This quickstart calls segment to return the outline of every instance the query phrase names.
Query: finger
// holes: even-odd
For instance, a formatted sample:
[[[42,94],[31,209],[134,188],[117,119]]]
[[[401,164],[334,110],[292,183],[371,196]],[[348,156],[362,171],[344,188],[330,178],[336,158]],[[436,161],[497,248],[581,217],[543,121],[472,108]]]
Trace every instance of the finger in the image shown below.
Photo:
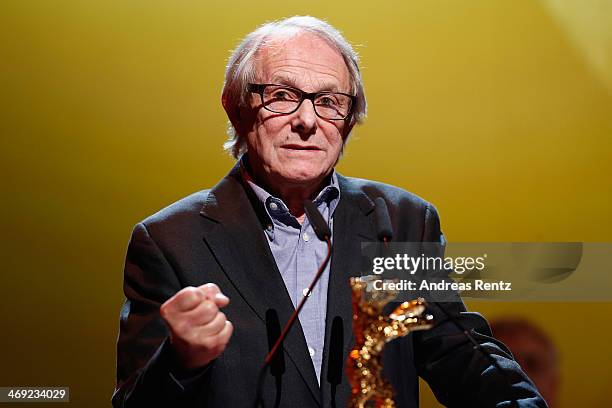
[[[219,332],[216,336],[218,343],[223,345],[225,346],[229,341],[233,332],[233,325],[228,319],[227,321],[226,319],[224,328]]]
[[[215,303],[209,300],[205,300],[197,307],[186,314],[185,317],[189,324],[193,326],[202,326],[207,324],[211,322],[216,316],[219,312],[219,308],[217,307]]]
[[[233,324],[228,320],[226,320],[224,327],[219,333],[209,340],[210,344],[214,344],[213,348],[215,353],[219,354],[225,350],[226,346],[230,339],[233,332]]]
[[[160,309],[162,316],[175,312],[185,312],[193,309],[199,305],[205,297],[201,291],[194,287],[185,287],[178,292],[163,304]]]
[[[199,289],[205,293],[208,297],[214,297],[214,295],[221,292],[219,288],[216,284],[212,283],[207,283],[198,287],[198,290]]]
[[[221,332],[224,328],[227,320],[226,316],[221,312],[219,312],[212,321],[204,325],[198,327],[198,335],[202,337],[211,337],[215,336]]]
[[[227,306],[230,302],[230,301],[229,297],[228,297],[222,293],[217,293],[214,298],[214,301],[215,303],[219,308]]]

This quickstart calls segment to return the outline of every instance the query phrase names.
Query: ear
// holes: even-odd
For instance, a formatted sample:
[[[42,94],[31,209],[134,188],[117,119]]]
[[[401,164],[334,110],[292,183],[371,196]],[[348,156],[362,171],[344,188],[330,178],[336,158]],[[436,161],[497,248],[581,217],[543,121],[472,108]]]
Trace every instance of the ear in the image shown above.
[[[240,106],[234,102],[236,101],[230,98],[226,95],[222,95],[222,104],[233,127],[237,134],[244,135],[251,131],[256,117],[256,111],[249,106]]]
[[[227,93],[223,93],[221,99],[222,105],[227,114],[230,121],[234,122],[233,118],[235,117],[239,118],[239,110],[237,106],[231,106],[230,99],[231,99]]]
[[[221,99],[222,105],[227,114],[228,118],[236,130],[238,131],[239,129],[240,120],[241,116],[240,107],[235,104],[230,102],[230,99],[228,95],[224,93]]]
[[[352,119],[352,117],[349,117],[346,121],[343,130],[343,141],[344,145],[346,143],[351,132],[353,127],[354,127],[355,123]]]

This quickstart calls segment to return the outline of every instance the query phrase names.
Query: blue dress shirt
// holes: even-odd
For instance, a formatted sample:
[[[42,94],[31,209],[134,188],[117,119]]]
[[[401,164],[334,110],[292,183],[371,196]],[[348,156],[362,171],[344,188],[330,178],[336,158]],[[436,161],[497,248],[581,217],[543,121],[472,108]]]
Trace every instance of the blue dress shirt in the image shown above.
[[[309,220],[305,218],[302,224],[290,213],[285,203],[256,184],[243,167],[243,175],[257,197],[264,205],[270,221],[265,231],[269,245],[294,307],[298,304],[302,297],[308,293],[307,289],[327,253],[327,244],[316,237]],[[305,303],[299,315],[300,321],[319,383],[324,346],[328,283],[329,279],[329,263],[319,281]],[[333,214],[340,198],[337,176],[334,170],[327,186],[323,188],[313,201],[333,232]]]

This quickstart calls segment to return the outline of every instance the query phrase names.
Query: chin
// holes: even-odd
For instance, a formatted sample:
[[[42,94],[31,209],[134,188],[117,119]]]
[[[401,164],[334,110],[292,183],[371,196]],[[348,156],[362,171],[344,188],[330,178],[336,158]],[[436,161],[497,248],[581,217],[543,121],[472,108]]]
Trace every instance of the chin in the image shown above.
[[[295,184],[299,184],[315,182],[319,182],[325,177],[326,173],[320,170],[311,170],[302,168],[300,169],[296,169],[292,171],[289,171],[283,175],[286,180],[291,183]]]

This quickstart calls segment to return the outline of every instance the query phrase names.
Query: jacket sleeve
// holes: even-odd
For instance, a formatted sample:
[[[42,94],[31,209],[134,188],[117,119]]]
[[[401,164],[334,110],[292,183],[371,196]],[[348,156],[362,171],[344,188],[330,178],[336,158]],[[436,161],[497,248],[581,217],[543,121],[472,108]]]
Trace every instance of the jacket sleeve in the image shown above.
[[[509,350],[500,342],[493,338],[488,323],[480,314],[467,312],[463,302],[459,299],[453,302],[437,303],[430,304],[431,311],[437,322],[435,327],[430,330],[415,333],[415,352],[417,369],[420,376],[427,381],[439,402],[449,407],[494,407],[498,408],[511,407],[548,407],[531,381],[514,360]],[[444,237],[440,230],[438,214],[433,206],[429,206],[426,211],[423,241],[444,243]],[[456,321],[461,327],[470,332],[472,336],[498,363],[502,367],[504,372],[500,372],[484,354],[474,346],[460,328],[446,315],[454,316]]]
[[[205,387],[207,369],[191,378],[182,378],[174,359],[169,340],[169,331],[159,312],[160,305],[182,288],[173,269],[160,249],[150,235],[145,225],[141,223],[134,228],[128,247],[124,272],[124,285],[125,301],[120,313],[120,327],[117,345],[117,379],[115,391],[112,398],[113,407],[118,408],[169,406],[182,407],[197,403],[196,390],[202,391]]]

